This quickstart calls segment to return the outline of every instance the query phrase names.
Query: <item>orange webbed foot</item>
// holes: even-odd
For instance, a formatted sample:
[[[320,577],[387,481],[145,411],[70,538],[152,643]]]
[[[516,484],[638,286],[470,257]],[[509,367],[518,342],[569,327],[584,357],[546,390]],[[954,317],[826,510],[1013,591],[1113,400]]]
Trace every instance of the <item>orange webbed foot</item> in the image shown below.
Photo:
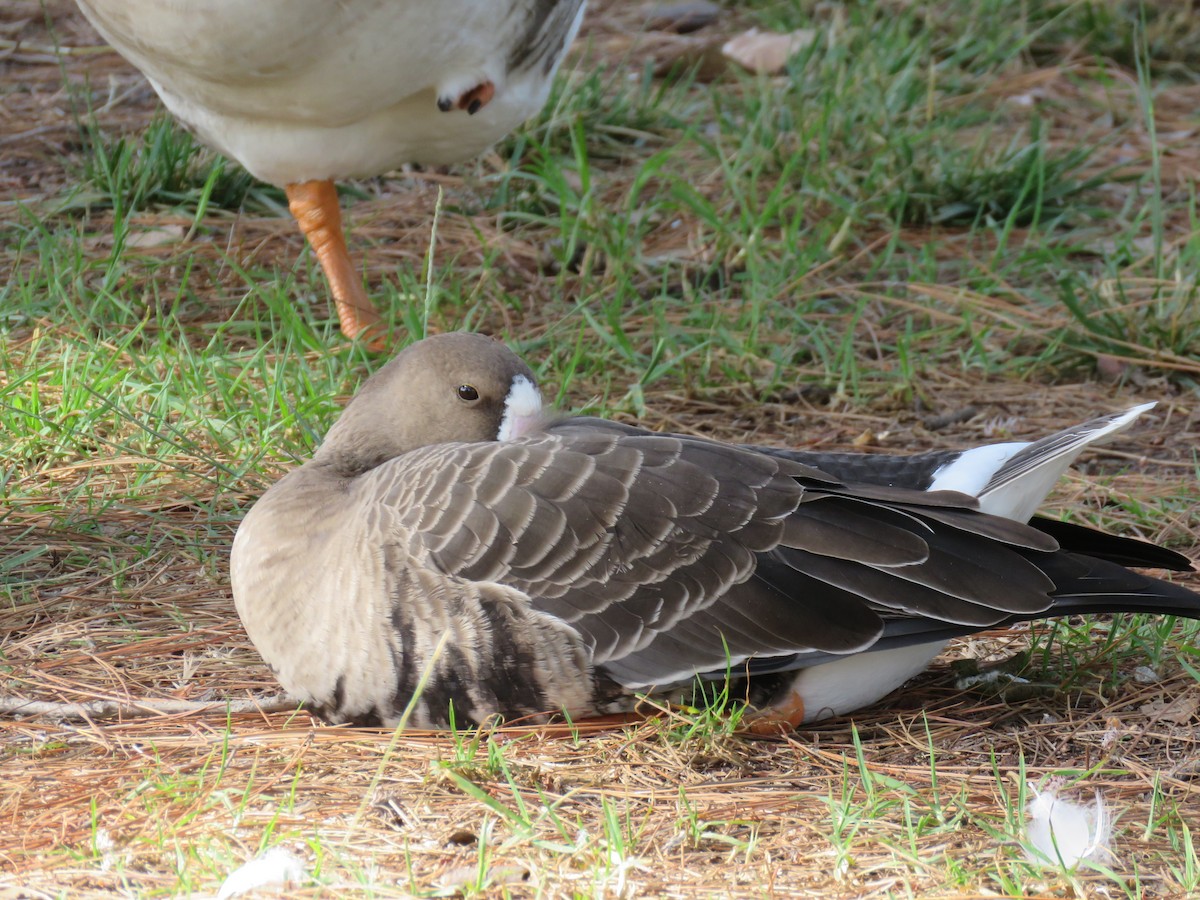
[[[494,84],[490,81],[485,81],[463,94],[458,101],[458,108],[464,109],[472,116],[491,101],[495,93]]]
[[[803,724],[805,716],[805,706],[802,699],[795,694],[790,692],[783,700],[765,709],[748,712],[744,718],[745,730],[752,734],[762,736],[777,736],[791,734]]]
[[[492,100],[495,94],[495,85],[489,80],[480,83],[459,95],[456,99],[451,96],[443,96],[438,98],[437,105],[441,111],[447,112],[455,108],[467,111],[471,115],[475,114]]]

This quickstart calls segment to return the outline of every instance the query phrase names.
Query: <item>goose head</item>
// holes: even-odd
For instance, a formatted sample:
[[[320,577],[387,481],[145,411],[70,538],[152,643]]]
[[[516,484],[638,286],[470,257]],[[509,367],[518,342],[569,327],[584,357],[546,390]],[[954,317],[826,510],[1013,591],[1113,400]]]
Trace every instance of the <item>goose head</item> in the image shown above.
[[[433,336],[409,346],[364,383],[325,438],[313,461],[319,465],[330,465],[340,477],[353,478],[389,460],[421,447],[452,442],[473,443],[514,439],[535,429],[541,414],[541,398],[533,372],[519,357],[497,340],[479,334],[453,333]]]

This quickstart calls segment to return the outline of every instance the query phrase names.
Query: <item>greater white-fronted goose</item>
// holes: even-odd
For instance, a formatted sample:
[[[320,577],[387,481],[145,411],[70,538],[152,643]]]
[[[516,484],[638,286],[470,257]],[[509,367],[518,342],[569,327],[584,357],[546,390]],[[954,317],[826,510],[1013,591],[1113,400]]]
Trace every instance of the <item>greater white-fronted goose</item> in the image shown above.
[[[532,371],[501,342],[460,332],[412,344],[365,383],[310,460],[273,485],[248,513],[232,546],[232,583],[237,609],[252,640],[288,691],[330,722],[395,724],[409,703],[414,726],[446,726],[451,703],[459,725],[499,714],[511,720],[565,711],[575,718],[630,710],[641,692],[675,698],[699,678],[732,680],[734,695],[795,724],[873,703],[926,666],[952,636],[1044,616],[1137,610],[1200,617],[1200,596],[1181,586],[1129,571],[1125,565],[1190,570],[1187,558],[1154,545],[1030,516],[1059,475],[1083,448],[1128,426],[1150,403],[1036,441],[905,457],[797,452],[727,444],[591,418],[543,418]]]
[[[144,73],[169,110],[205,142],[239,162],[257,178],[285,188],[293,214],[312,245],[329,280],[343,333],[350,338],[381,323],[346,249],[333,179],[383,174],[405,163],[450,164],[475,156],[542,107],[559,64],[581,21],[584,0],[133,0],[78,0],[79,6],[107,42]]]

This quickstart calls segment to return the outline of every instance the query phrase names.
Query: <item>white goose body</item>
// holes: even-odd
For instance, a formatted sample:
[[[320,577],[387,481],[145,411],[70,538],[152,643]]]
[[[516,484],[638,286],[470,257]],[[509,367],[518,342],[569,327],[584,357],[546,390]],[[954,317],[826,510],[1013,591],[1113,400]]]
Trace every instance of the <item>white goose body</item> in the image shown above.
[[[576,717],[633,709],[641,692],[671,698],[686,695],[695,679],[731,679],[733,691],[767,713],[797,724],[871,704],[926,666],[952,636],[1048,615],[1136,610],[1200,617],[1200,596],[1180,586],[1131,572],[1126,565],[1190,569],[1187,559],[1163,548],[1049,520],[1020,521],[980,511],[981,504],[1014,516],[1038,505],[1049,485],[1084,448],[1128,426],[1149,404],[1024,445],[907,457],[813,453],[733,445],[587,418],[554,419],[530,429],[537,406],[530,369],[502,345],[473,334],[430,338],[409,348],[363,385],[313,459],[273,486],[247,515],[234,542],[231,570],[235,602],[250,636],[287,689],[331,721],[394,724],[410,706],[412,724],[434,727],[475,721],[497,714],[513,719],[565,711]],[[974,487],[979,498],[937,488],[939,481]],[[495,440],[504,421],[509,440]]]
[[[424,0],[253,0],[79,0],[80,6],[102,36],[145,74],[170,111],[206,142],[238,161],[259,179],[281,186],[296,182],[381,174],[407,163],[441,164],[462,161],[481,152],[543,106],[562,51],[577,30],[583,3],[540,0]],[[439,98],[456,99],[474,85],[492,82],[495,96],[473,115],[464,110],[438,108]],[[543,40],[539,28],[556,28]]]
[[[208,144],[236,160],[256,177],[287,189],[292,210],[315,249],[328,276],[345,333],[350,337],[380,324],[343,243],[333,179],[384,174],[406,163],[445,164],[460,162],[480,153],[543,107],[556,70],[582,19],[584,0],[77,0],[82,11],[106,40],[145,75],[170,111]]]

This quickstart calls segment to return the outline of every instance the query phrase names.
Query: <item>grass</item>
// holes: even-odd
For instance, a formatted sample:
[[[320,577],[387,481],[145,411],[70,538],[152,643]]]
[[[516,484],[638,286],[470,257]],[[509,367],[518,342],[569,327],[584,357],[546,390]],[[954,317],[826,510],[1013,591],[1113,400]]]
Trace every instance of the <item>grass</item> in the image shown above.
[[[561,405],[729,439],[897,451],[1030,437],[1101,411],[1159,399],[1147,423],[1096,454],[1054,494],[1050,511],[1196,553],[1199,314],[1195,42],[1177,3],[1116,0],[1025,5],[959,0],[825,4],[760,0],[728,9],[698,40],[748,28],[813,28],[819,37],[774,78],[658,65],[674,39],[644,34],[635,8],[599,0],[545,111],[480,160],[446,173],[412,173],[342,185],[351,242],[375,300],[410,335],[469,327],[504,336],[529,359]],[[0,890],[39,896],[177,896],[214,892],[229,871],[271,846],[300,856],[311,878],[297,896],[514,896],[1179,897],[1200,891],[1193,795],[1198,626],[1137,617],[1047,624],[959,641],[950,654],[991,661],[1032,648],[1025,676],[1048,688],[1021,700],[957,689],[947,659],[878,707],[783,738],[747,738],[727,697],[618,728],[578,724],[553,735],[515,728],[433,736],[322,728],[296,712],[174,714],[72,722],[0,718]],[[0,691],[40,700],[231,700],[273,694],[274,681],[240,631],[228,592],[227,548],[244,510],[282,472],[311,453],[340,405],[381,361],[339,339],[322,277],[274,189],[255,184],[174,126],[136,73],[98,43],[71,3],[20,1],[0,14],[7,56],[0,170],[0,432]],[[1117,818],[1111,871],[1037,867],[1022,848],[1026,782],[1061,774],[1084,800],[1099,788]],[[927,423],[971,405],[980,413],[941,429]]]

